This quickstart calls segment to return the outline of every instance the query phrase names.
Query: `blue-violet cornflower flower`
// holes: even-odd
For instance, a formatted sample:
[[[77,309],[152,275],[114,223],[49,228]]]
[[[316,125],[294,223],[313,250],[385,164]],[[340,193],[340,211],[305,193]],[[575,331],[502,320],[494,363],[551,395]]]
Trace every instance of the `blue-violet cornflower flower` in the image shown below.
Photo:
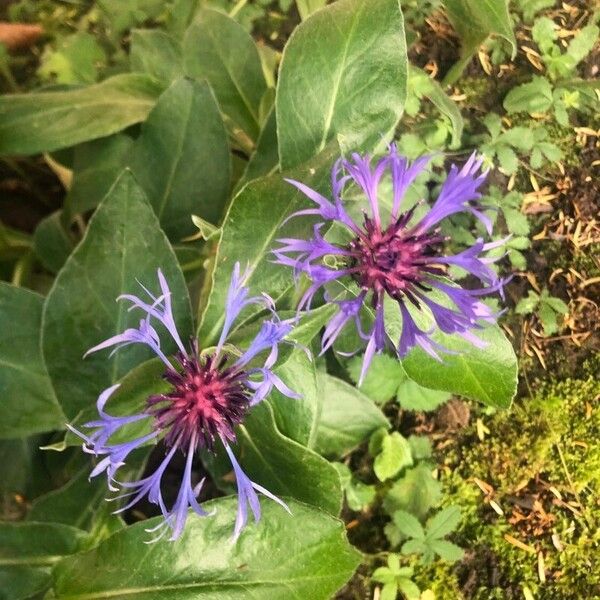
[[[130,309],[140,309],[145,315],[138,328],[130,328],[90,349],[87,354],[111,347],[117,349],[135,343],[148,345],[166,366],[164,378],[172,387],[168,393],[150,396],[143,411],[129,416],[112,416],[105,411],[105,404],[120,385],[113,385],[101,393],[97,402],[99,418],[83,425],[94,432],[87,434],[70,427],[84,442],[83,447],[86,452],[102,457],[91,473],[91,478],[106,471],[109,489],[122,492],[114,500],[126,498],[126,502],[116,513],[123,512],[144,498],[158,506],[164,518],[152,531],[158,531],[157,540],[170,530],[170,540],[176,540],[183,531],[189,508],[202,517],[208,514],[200,505],[197,499],[204,482],[192,484],[192,464],[198,449],[214,450],[216,442],[221,442],[231,462],[237,485],[238,508],[234,531],[235,540],[247,522],[249,506],[257,522],[260,516],[259,492],[288,509],[285,503],[246,475],[239,464],[230,446],[235,439],[234,427],[241,423],[249,409],[264,399],[274,387],[288,397],[299,398],[272,370],[278,356],[278,345],[283,342],[293,327],[292,320],[280,320],[275,314],[269,297],[250,297],[238,262],[234,269],[226,301],[224,326],[216,349],[200,354],[196,340],[192,339],[189,350],[185,347],[176,328],[172,311],[171,292],[160,268],[157,273],[162,294],[156,297],[144,288],[149,297],[149,303],[134,295],[123,295],[119,299],[130,303]],[[244,307],[259,303],[272,311],[271,320],[265,320],[253,341],[236,358],[225,345],[233,323]],[[120,481],[115,477],[131,452],[149,442],[162,440],[167,453],[155,472],[137,481]],[[167,507],[161,491],[161,479],[178,449],[186,456],[179,492],[173,506]],[[151,419],[151,432],[126,442],[111,444],[110,437],[124,426],[145,419]],[[163,326],[179,349],[174,359],[169,359],[161,350],[159,336],[154,326],[158,323]],[[269,351],[265,359],[253,361],[260,355]]]
[[[427,310],[441,332],[459,335],[481,348],[486,345],[470,330],[481,328],[480,321],[494,321],[498,316],[479,299],[483,295],[502,290],[504,283],[489,266],[495,260],[481,255],[506,241],[486,243],[479,237],[471,248],[454,255],[444,255],[442,251],[445,238],[440,232],[439,223],[448,216],[461,212],[470,213],[482,222],[490,235],[492,223],[482,211],[489,207],[481,206],[479,188],[488,173],[480,171],[482,161],[473,154],[461,169],[452,165],[435,201],[421,219],[414,218],[418,203],[402,213],[401,206],[408,187],[427,166],[432,157],[423,156],[411,163],[399,153],[392,143],[387,154],[373,166],[368,155],[353,154],[350,160],[340,159],[334,164],[331,174],[332,201],[299,181],[287,180],[317,205],[297,212],[290,216],[315,215],[323,221],[316,224],[311,239],[284,238],[277,241],[283,245],[275,250],[276,262],[292,267],[296,276],[304,272],[312,281],[299,303],[298,310],[309,309],[316,293],[323,288],[328,301],[327,286],[332,282],[353,282],[357,290],[355,297],[335,300],[338,310],[326,327],[322,340],[322,353],[329,349],[345,326],[353,321],[366,346],[360,380],[364,378],[374,354],[391,345],[401,358],[414,346],[419,346],[438,361],[440,352],[451,352],[432,338],[435,327],[425,330],[419,327],[408,308],[409,304],[418,310]],[[370,211],[364,211],[362,226],[351,218],[342,200],[343,189],[350,180],[354,182],[366,196]],[[386,295],[398,304],[402,320],[401,337],[394,343],[386,332],[384,306]],[[480,289],[463,289],[443,279],[452,264],[473,275],[484,284]],[[390,220],[383,222],[378,194],[379,183],[387,173],[392,185]],[[347,244],[330,243],[321,233],[325,222],[341,224],[347,233]],[[362,307],[369,303],[374,311],[373,327],[365,333],[360,316]],[[453,306],[443,306],[431,297],[432,289],[447,295]]]

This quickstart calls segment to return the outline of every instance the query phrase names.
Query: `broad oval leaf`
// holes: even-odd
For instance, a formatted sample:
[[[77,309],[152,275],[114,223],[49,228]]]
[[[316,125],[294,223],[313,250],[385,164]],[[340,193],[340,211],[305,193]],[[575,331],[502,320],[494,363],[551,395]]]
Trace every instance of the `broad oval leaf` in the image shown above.
[[[369,437],[373,432],[382,427],[389,428],[389,422],[385,416],[368,397],[354,387],[343,381],[324,373],[319,373],[318,381],[323,400],[323,404],[317,432],[316,450],[326,456],[342,456],[352,450]]]
[[[516,56],[517,46],[516,40],[513,30],[508,8],[508,0],[443,0],[450,21],[461,39],[461,60],[452,67],[444,79],[444,83],[453,83],[460,75],[468,63],[471,57],[490,34],[498,34],[509,42],[512,48],[512,57]]]
[[[133,139],[123,132],[83,143],[73,148],[73,176],[72,183],[65,200],[66,209],[69,214],[86,212],[96,207],[105,196],[114,182],[125,166],[127,157],[133,143]]]
[[[471,343],[456,335],[450,336],[441,333],[433,337],[436,341],[457,354],[443,354],[443,363],[434,359],[420,348],[415,348],[401,361],[405,371],[412,380],[425,387],[461,395],[497,408],[508,408],[516,392],[517,384],[517,360],[512,346],[497,324],[475,332],[476,336],[488,344],[485,348],[477,348]]]
[[[162,90],[162,84],[143,74],[119,74],[95,85],[66,91],[6,95],[0,97],[0,154],[32,154],[68,147],[85,141],[110,135],[145,119]]]
[[[43,302],[43,297],[30,291],[0,282],[0,392],[2,399],[0,403],[0,438],[16,438],[64,427],[65,417],[57,401],[45,367],[40,349],[40,338]]]
[[[158,217],[162,227],[171,239],[178,240],[195,232],[196,228],[191,219],[191,214],[196,214],[210,222],[218,223],[230,189],[230,160],[227,134],[216,102],[208,83],[179,79],[161,95],[142,127],[141,135],[133,145],[130,166],[136,179],[145,191]]]
[[[277,495],[293,497],[301,501],[318,507],[336,516],[341,510],[342,494],[338,472],[330,463],[318,454],[281,434],[276,426],[273,411],[268,403],[264,402],[252,409],[245,421],[238,429],[237,444],[233,447],[244,469],[250,477]]]
[[[181,44],[174,38],[164,32],[157,29],[138,29],[133,31],[131,35],[130,64],[132,71],[144,73],[168,84],[183,75],[183,60]]]
[[[223,498],[205,504],[209,510],[215,509],[216,514],[206,518],[191,517],[181,538],[175,544],[163,541],[144,546],[149,535],[144,529],[159,522],[155,519],[136,524],[116,534],[91,551],[63,560],[54,570],[54,593],[57,600],[82,597],[90,600],[116,597],[137,600],[196,600],[200,599],[241,600],[250,596],[256,600],[279,599],[287,596],[317,600],[328,600],[349,579],[359,562],[359,554],[349,545],[341,522],[315,509],[293,501],[289,502],[292,516],[267,498],[261,501],[262,517],[258,525],[250,524],[236,543],[232,543],[232,530],[236,508],[236,498]]]
[[[329,141],[337,136],[343,147],[354,150],[375,145],[393,131],[403,111],[406,94],[407,70],[407,54],[403,20],[398,0],[339,0],[312,15],[295,30],[285,48],[280,69],[276,101],[279,154],[282,168],[294,167],[319,153]]]
[[[0,595],[8,600],[24,600],[28,598],[36,597],[50,587],[51,583],[49,569],[63,557],[78,551],[86,536],[84,532],[70,526],[46,523],[24,522],[14,523],[0,523]]]
[[[37,257],[46,269],[54,273],[58,272],[66,261],[74,246],[74,241],[64,225],[63,210],[58,210],[43,219],[38,225],[34,233],[34,249]]]
[[[185,71],[189,76],[199,79],[206,79],[214,91],[223,113],[252,140],[256,140],[260,130],[259,108],[261,100],[267,88],[257,48],[251,36],[233,19],[218,11],[206,9],[199,13],[187,31],[183,43],[184,65]]]
[[[248,286],[252,295],[267,293],[276,300],[294,284],[292,269],[274,264],[272,250],[276,245],[275,240],[282,237],[307,238],[312,232],[314,221],[309,218],[293,218],[283,225],[287,217],[297,210],[314,206],[313,202],[284,180],[285,176],[301,181],[324,194],[328,194],[329,170],[334,161],[334,152],[329,148],[313,161],[290,172],[257,179],[244,187],[234,198],[225,216],[215,260],[211,289],[202,317],[199,333],[201,343],[204,347],[216,344],[224,321],[223,307],[227,296],[233,265],[238,261],[249,271]],[[254,305],[242,313],[246,318],[261,310]],[[240,319],[238,326],[244,324]]]
[[[509,408],[517,389],[517,360],[513,347],[498,325],[482,324],[482,329],[475,329],[471,332],[484,343],[485,347],[479,348],[457,334],[449,335],[442,333],[434,322],[431,314],[423,310],[415,310],[409,307],[414,320],[420,328],[426,330],[434,326],[433,340],[451,352],[440,354],[442,360],[438,361],[417,345],[401,360],[402,366],[409,378],[425,388],[457,394],[497,408]],[[400,339],[402,328],[402,317],[395,301],[385,298],[386,330],[394,342]],[[447,295],[432,289],[427,296],[442,305],[453,308],[453,304]]]
[[[124,172],[115,183],[91,219],[85,236],[58,275],[45,303],[42,324],[42,347],[48,370],[56,393],[66,415],[72,420],[82,409],[93,405],[99,393],[138,364],[152,357],[151,351],[139,343],[120,350],[110,359],[106,350],[83,359],[83,355],[89,348],[131,326],[137,327],[141,316],[139,310],[128,311],[127,303],[115,301],[118,296],[125,293],[144,294],[137,281],[158,295],[157,269],[161,268],[171,287],[174,314],[183,340],[192,331],[189,299],[183,276],[172,249],[143,193],[129,172]],[[162,350],[168,353],[176,349],[164,332]]]

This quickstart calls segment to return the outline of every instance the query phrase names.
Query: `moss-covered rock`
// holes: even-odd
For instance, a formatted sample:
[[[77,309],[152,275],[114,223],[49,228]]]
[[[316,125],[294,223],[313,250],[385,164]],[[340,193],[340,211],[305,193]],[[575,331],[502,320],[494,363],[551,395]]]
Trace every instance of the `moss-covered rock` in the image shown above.
[[[458,440],[452,452],[444,451],[443,481],[446,494],[444,503],[459,505],[463,512],[463,525],[455,540],[466,549],[465,559],[457,565],[438,564],[419,571],[418,578],[422,586],[434,589],[438,600],[463,598],[471,600],[526,598],[529,592],[535,600],[563,600],[600,599],[600,565],[597,558],[600,548],[600,502],[598,494],[600,484],[600,382],[591,375],[583,380],[570,379],[559,383],[540,385],[534,397],[518,404],[512,411],[480,416],[481,424],[490,431],[483,441],[471,430]],[[591,361],[587,366],[588,373],[595,365]]]

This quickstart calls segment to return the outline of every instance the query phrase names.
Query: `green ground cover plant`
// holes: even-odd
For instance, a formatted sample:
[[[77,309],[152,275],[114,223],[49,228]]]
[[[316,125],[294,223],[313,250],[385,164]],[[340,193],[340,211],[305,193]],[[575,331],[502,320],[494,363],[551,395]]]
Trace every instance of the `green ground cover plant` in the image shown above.
[[[599,533],[600,297],[599,110],[600,6],[581,0],[167,0],[6,0],[0,4],[0,453],[0,597],[13,600],[95,598],[248,598],[467,600],[509,599],[572,600],[600,598]]]

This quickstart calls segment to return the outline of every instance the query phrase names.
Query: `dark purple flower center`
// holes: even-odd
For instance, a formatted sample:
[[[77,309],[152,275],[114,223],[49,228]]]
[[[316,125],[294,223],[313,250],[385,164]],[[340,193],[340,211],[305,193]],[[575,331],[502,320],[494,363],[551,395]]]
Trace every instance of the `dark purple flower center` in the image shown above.
[[[212,449],[217,436],[229,440],[235,440],[234,427],[242,421],[249,407],[250,391],[247,386],[248,374],[243,370],[226,366],[227,357],[223,356],[216,360],[214,356],[199,357],[196,346],[189,356],[178,352],[177,359],[181,367],[179,371],[169,370],[162,376],[174,387],[170,393],[152,396],[148,400],[149,411],[155,416],[154,426],[158,429],[169,430],[164,439],[167,446],[178,445],[184,450],[188,448],[191,439],[196,435],[196,446]]]
[[[400,301],[404,296],[416,302],[411,292],[415,286],[424,290],[429,289],[421,283],[428,275],[440,275],[445,272],[440,265],[435,263],[435,257],[439,252],[444,239],[438,231],[417,233],[413,228],[407,228],[406,225],[412,215],[412,210],[401,216],[384,230],[369,217],[364,217],[364,230],[351,241],[347,248],[351,253],[351,262],[352,276],[363,289],[374,291],[376,300],[385,292],[395,299]]]

